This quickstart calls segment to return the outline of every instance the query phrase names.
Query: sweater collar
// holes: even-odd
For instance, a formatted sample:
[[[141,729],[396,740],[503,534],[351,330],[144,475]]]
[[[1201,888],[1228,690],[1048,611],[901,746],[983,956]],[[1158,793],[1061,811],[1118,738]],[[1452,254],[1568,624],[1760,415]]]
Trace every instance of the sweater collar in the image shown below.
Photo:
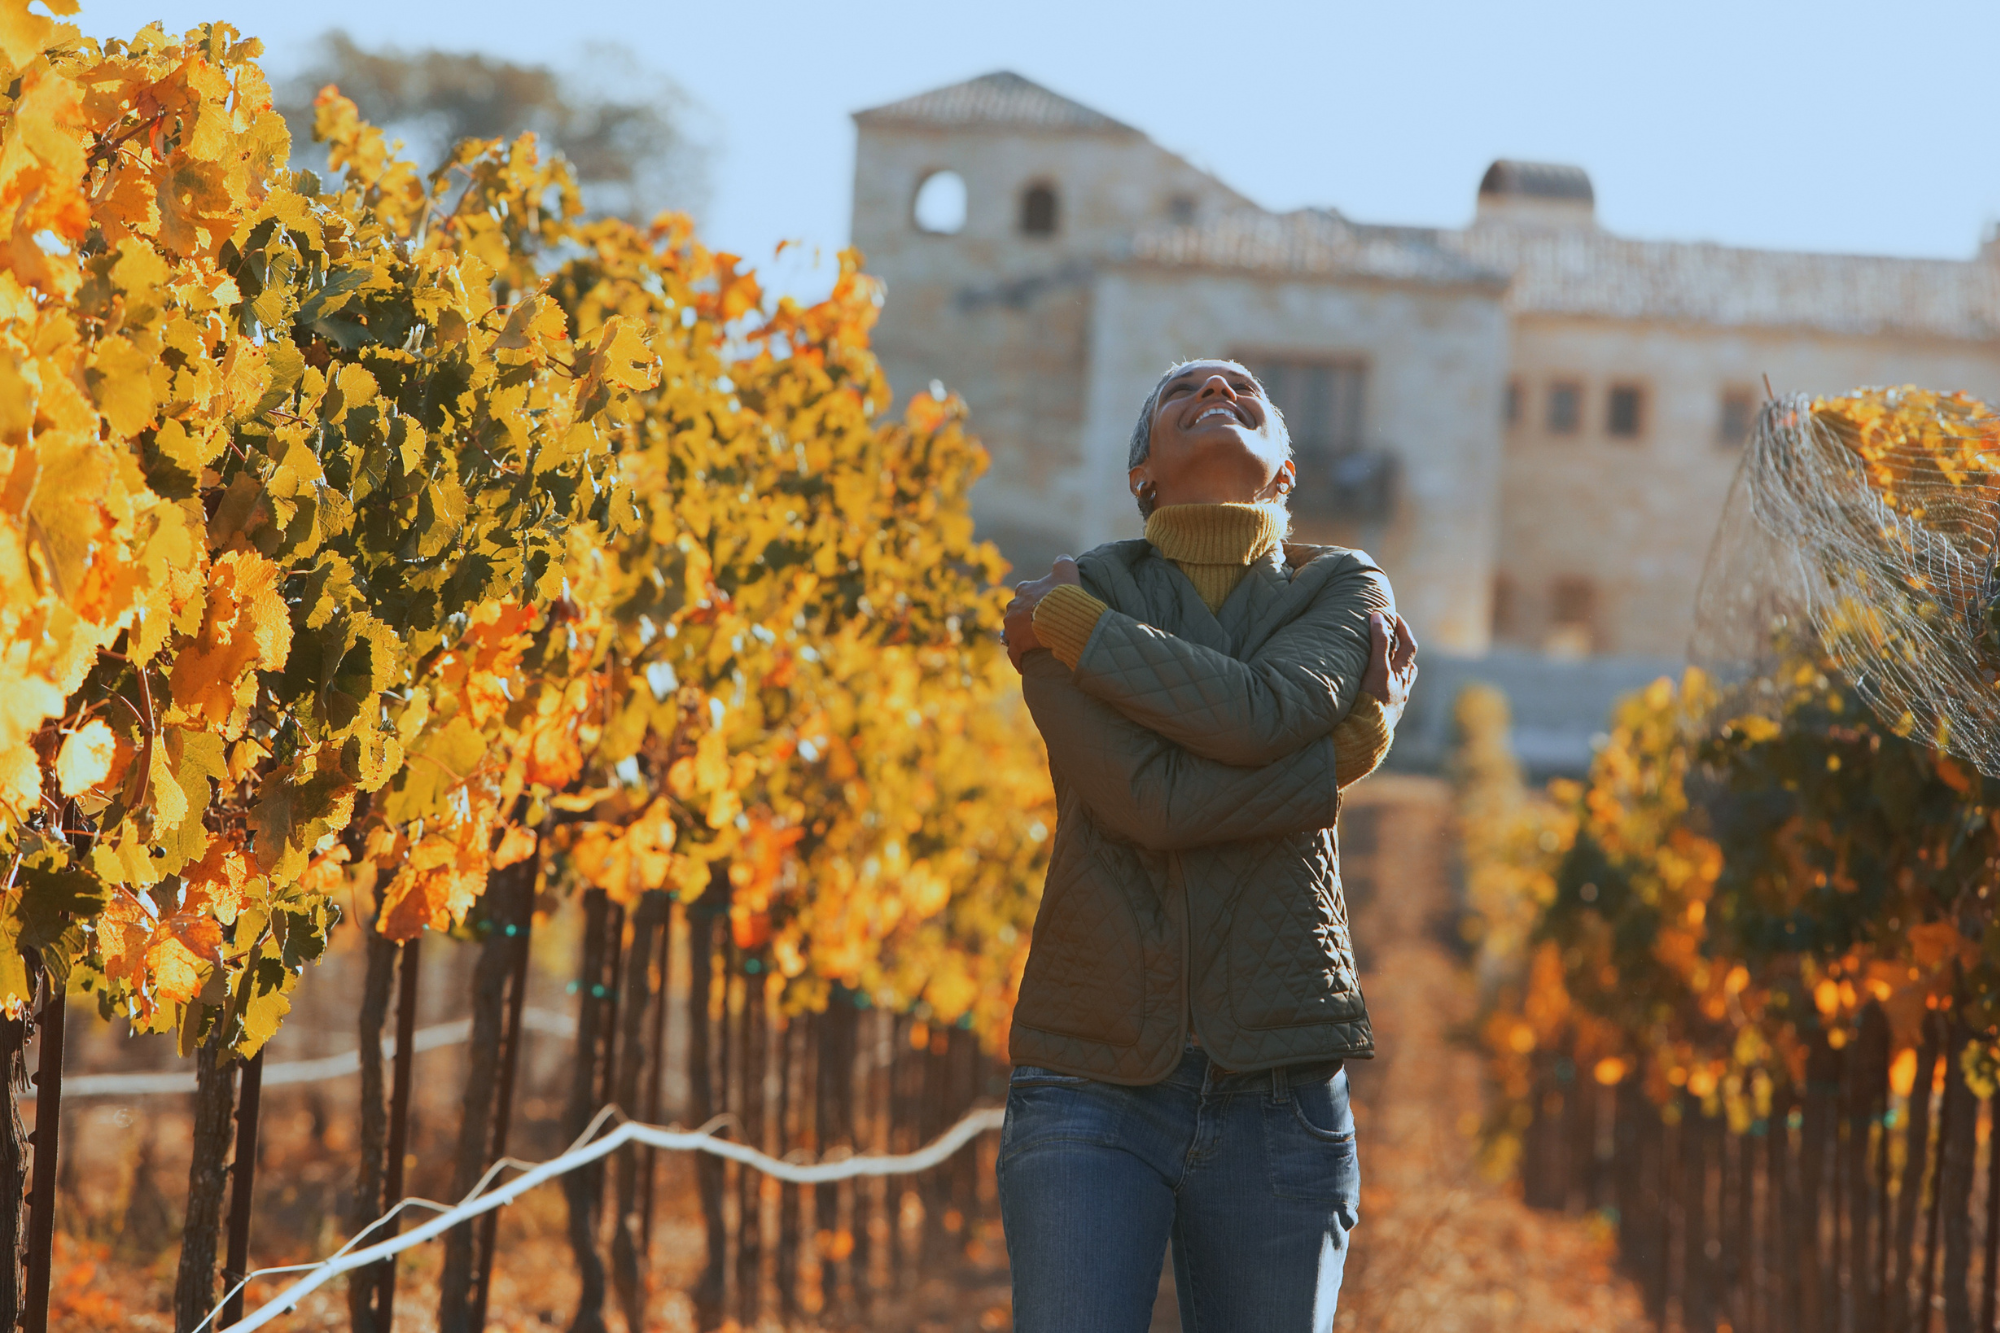
[[[1275,548],[1288,532],[1289,516],[1282,504],[1204,503],[1168,506],[1156,509],[1147,521],[1145,537],[1165,558],[1186,564],[1251,565]]]

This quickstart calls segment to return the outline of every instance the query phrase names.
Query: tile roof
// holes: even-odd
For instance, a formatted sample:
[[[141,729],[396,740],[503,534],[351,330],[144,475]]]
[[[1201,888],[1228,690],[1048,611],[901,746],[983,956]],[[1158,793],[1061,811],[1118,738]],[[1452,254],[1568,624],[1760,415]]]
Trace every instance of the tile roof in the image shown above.
[[[1129,250],[1134,261],[1172,267],[1220,268],[1272,274],[1425,282],[1505,285],[1509,312],[1559,314],[1739,327],[1804,328],[1849,335],[1915,335],[1974,341],[2000,341],[2000,262],[1863,256],[1747,249],[1714,244],[1624,239],[1593,227],[1524,226],[1487,222],[1462,230],[1356,224],[1330,210],[1308,209],[1280,215],[1247,208],[1199,226],[1141,230]]]
[[[1234,211],[1202,225],[1145,229],[1135,237],[1128,256],[1135,262],[1172,267],[1235,269],[1267,273],[1447,284],[1505,285],[1507,275],[1438,245],[1436,234],[1423,229],[1356,226],[1329,209],[1305,209],[1280,215],[1254,210]]]
[[[938,128],[986,126],[1073,131],[1102,131],[1137,134],[1131,127],[1009,71],[999,71],[853,114],[856,121],[865,124],[907,124]]]
[[[1594,228],[1554,228],[1487,224],[1435,233],[1439,244],[1472,263],[1514,274],[1506,303],[1513,312],[1566,314],[1742,327],[1808,328],[1849,335],[1910,334],[1979,341],[2000,339],[2000,265],[1989,259],[1965,261],[1757,250],[1712,244],[1623,239]]]

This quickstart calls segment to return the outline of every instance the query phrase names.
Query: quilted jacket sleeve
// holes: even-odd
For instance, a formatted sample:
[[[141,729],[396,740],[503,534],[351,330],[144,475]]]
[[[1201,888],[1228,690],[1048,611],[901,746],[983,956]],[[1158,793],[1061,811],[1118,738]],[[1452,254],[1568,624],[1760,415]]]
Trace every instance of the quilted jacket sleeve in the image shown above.
[[[1350,710],[1367,664],[1370,641],[1368,618],[1373,610],[1393,610],[1393,599],[1383,572],[1366,560],[1344,555],[1348,567],[1331,573],[1304,612],[1276,632],[1245,662],[1169,633],[1112,609],[1099,617],[1073,673],[1076,684],[1085,692],[1194,755],[1232,765],[1253,767],[1271,763],[1329,735]]]
[[[1095,820],[1107,830],[1154,851],[1175,851],[1227,842],[1316,831],[1333,825],[1339,804],[1334,743],[1326,736],[1260,768],[1239,767],[1195,756],[1078,688],[1067,669],[1046,649],[1029,653],[1022,662],[1024,698],[1047,745],[1053,766],[1075,787]]]

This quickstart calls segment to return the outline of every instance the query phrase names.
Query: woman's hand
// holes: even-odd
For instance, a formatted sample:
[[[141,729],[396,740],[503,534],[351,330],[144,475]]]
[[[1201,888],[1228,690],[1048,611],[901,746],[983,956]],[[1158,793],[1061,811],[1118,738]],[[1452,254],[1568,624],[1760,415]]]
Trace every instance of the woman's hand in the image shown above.
[[[1406,622],[1401,617],[1373,611],[1370,616],[1370,659],[1360,683],[1360,690],[1375,698],[1393,719],[1399,717],[1418,673],[1416,662],[1417,644]]]
[[[1035,635],[1033,623],[1034,610],[1045,596],[1057,586],[1065,584],[1076,585],[1081,583],[1077,565],[1073,557],[1064,554],[1057,559],[1050,574],[1036,580],[1016,584],[1014,597],[1006,609],[1003,636],[1012,663],[1019,671],[1024,654],[1043,646]]]

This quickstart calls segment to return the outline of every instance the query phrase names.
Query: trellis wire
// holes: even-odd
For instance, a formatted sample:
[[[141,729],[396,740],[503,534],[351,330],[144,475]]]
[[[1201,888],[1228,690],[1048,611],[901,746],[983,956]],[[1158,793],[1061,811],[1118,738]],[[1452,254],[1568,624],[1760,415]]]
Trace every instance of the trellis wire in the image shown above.
[[[1005,1113],[1000,1107],[975,1108],[923,1149],[908,1153],[861,1155],[809,1164],[774,1158],[748,1145],[714,1137],[727,1121],[721,1117],[689,1132],[627,1120],[602,1138],[593,1138],[608,1119],[620,1114],[614,1105],[601,1108],[570,1151],[538,1165],[507,1158],[494,1164],[466,1198],[451,1206],[420,1199],[404,1199],[333,1255],[313,1265],[296,1265],[259,1269],[244,1276],[192,1333],[208,1328],[231,1298],[255,1276],[303,1272],[304,1276],[231,1327],[233,1333],[248,1333],[295,1309],[298,1301],[338,1275],[387,1260],[462,1223],[497,1209],[543,1183],[597,1162],[629,1142],[662,1149],[703,1152],[731,1160],[792,1184],[818,1184],[853,1178],[913,1174],[937,1166],[979,1136],[1000,1127]],[[399,1217],[405,1208],[430,1208],[440,1214],[419,1227],[362,1249],[351,1248],[372,1231]],[[487,1189],[501,1171],[511,1166],[525,1173],[499,1188]]]
[[[68,1075],[61,1088],[65,1099],[103,1097],[190,1094],[196,1090],[195,1076],[190,1072]],[[266,1064],[261,1079],[264,1088],[330,1080],[359,1072],[359,1052],[350,1051],[334,1055]],[[410,1046],[414,1054],[466,1043],[470,1039],[471,1019],[462,1019],[416,1029]],[[575,1038],[575,1018],[549,1009],[525,1008],[522,1016],[524,1029],[571,1040]],[[382,1037],[381,1048],[385,1058],[393,1058],[397,1048],[393,1035]],[[33,1087],[20,1095],[23,1101],[36,1100]]]

